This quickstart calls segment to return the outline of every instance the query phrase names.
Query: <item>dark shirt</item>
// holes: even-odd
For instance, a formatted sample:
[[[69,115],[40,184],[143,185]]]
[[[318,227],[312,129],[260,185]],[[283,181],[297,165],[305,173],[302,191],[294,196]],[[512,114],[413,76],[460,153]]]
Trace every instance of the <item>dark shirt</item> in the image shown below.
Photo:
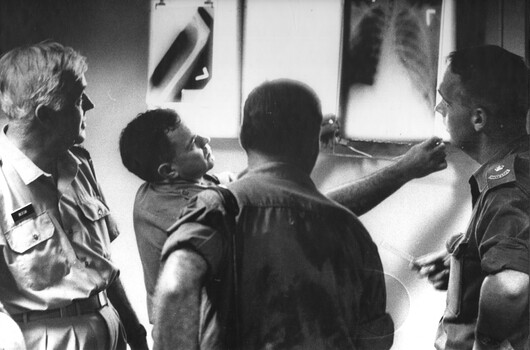
[[[163,246],[167,238],[167,230],[177,219],[181,211],[186,205],[189,199],[198,193],[211,186],[219,185],[219,181],[214,176],[206,175],[197,183],[193,183],[183,180],[171,183],[145,183],[139,188],[135,198],[133,214],[134,229],[142,265],[147,296],[148,315],[152,324],[153,302],[155,289],[160,267],[160,257]]]
[[[315,187],[309,176],[296,168],[284,163],[269,163],[250,171],[239,180],[227,186],[235,194],[240,210],[236,220],[235,234],[241,238],[239,292],[240,322],[242,326],[242,349],[389,349],[392,343],[393,323],[386,311],[386,294],[382,267],[377,248],[361,223],[350,211],[322,195]],[[176,249],[192,249],[202,256],[208,264],[208,283],[228,283],[225,277],[230,258],[230,241],[225,229],[226,213],[219,196],[211,191],[205,191],[193,199],[164,247],[163,258]],[[222,304],[217,304],[221,322],[225,319],[222,315],[227,312]]]
[[[473,208],[472,218],[465,234],[458,235],[449,240],[448,249],[452,256],[446,311],[440,325],[437,349],[472,349],[479,305],[480,289],[485,278],[489,275],[509,269],[528,274],[529,268],[530,190],[530,157],[529,138],[526,136],[517,140],[499,152],[491,159],[477,170],[470,180]],[[521,322],[519,331],[509,340],[515,349],[521,349],[528,336],[528,311],[525,322]]]

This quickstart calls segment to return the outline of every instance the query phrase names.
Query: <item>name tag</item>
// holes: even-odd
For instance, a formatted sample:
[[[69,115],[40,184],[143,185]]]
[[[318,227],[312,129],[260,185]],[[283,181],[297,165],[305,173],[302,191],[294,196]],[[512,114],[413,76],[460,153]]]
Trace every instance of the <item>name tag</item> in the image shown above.
[[[33,206],[31,203],[11,213],[11,215],[16,225],[17,224],[24,220],[32,217],[35,215],[35,211]]]

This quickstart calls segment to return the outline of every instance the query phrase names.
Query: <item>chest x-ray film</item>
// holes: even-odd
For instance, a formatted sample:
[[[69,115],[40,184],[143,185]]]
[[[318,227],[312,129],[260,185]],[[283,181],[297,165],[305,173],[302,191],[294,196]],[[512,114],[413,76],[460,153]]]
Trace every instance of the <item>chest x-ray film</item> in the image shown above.
[[[175,109],[191,129],[205,136],[216,137],[236,137],[239,123],[239,54],[238,11],[237,0],[210,1],[186,0],[153,0],[151,9],[147,103],[149,108],[161,107]]]
[[[434,112],[438,67],[438,57],[440,42],[442,7],[442,0],[346,0],[344,7],[344,18],[340,92],[340,115],[344,136],[349,139],[399,142],[421,139],[432,135],[434,131]]]

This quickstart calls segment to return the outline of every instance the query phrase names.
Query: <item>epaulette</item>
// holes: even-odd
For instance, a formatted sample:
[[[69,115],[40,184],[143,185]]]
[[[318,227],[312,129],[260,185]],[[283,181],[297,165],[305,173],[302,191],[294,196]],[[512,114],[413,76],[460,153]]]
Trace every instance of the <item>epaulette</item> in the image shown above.
[[[486,170],[484,173],[485,175],[485,179],[487,182],[487,187],[490,189],[508,183],[516,181],[515,162],[515,156],[517,155],[513,154],[497,162],[492,163]]]

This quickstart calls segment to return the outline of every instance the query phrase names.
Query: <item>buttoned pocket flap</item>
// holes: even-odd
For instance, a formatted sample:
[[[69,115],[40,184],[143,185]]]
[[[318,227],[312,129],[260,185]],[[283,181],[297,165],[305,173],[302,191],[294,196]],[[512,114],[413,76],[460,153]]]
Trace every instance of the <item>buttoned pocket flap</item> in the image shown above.
[[[6,231],[5,237],[11,249],[15,252],[21,254],[52,237],[54,233],[54,226],[47,212],[45,212],[34,218],[26,220],[15,226],[7,232]]]
[[[79,198],[80,200],[78,204],[81,210],[86,217],[87,218],[92,221],[96,221],[101,219],[110,214],[110,212],[106,205],[102,201],[95,197],[84,196]]]

